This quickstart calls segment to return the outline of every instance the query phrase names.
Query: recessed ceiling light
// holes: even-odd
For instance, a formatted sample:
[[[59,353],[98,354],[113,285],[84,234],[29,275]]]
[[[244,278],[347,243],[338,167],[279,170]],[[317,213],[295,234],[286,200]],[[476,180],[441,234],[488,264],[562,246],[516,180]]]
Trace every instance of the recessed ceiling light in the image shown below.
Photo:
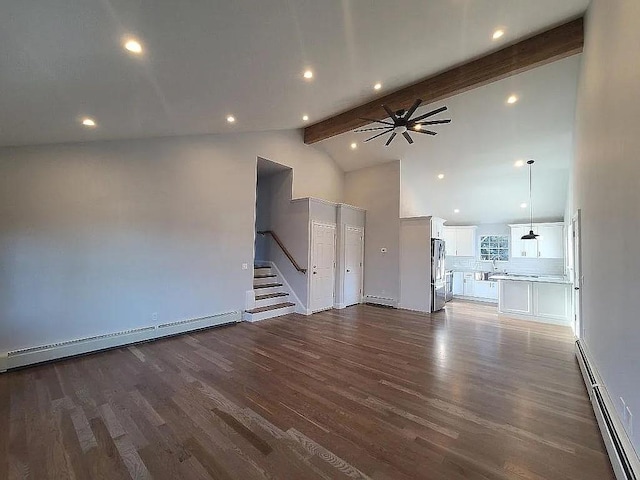
[[[95,127],[96,125],[96,123],[94,119],[88,117],[86,117],[81,120],[82,125],[83,125],[87,127]]]
[[[303,77],[308,80],[312,79],[313,77],[313,72],[311,70],[307,70],[303,73]]]
[[[517,160],[514,164],[515,167],[519,168],[523,166],[524,166],[525,163],[524,160],[520,159],[521,160]]]
[[[308,115],[303,115],[302,120],[304,121],[308,121],[309,119]]]
[[[352,148],[350,149],[356,149],[357,147],[357,143],[353,142],[355,143],[351,143],[350,147]]]
[[[458,213],[461,211],[458,209],[454,209],[454,213]]]
[[[504,34],[505,33],[503,29],[498,29],[496,30],[495,30],[492,36],[493,40],[496,40],[502,37]]]
[[[437,175],[438,179],[440,179],[440,180],[444,178],[444,174],[441,173]]]
[[[228,123],[234,123],[235,121],[235,117],[231,115],[228,115],[226,119]]]
[[[373,88],[376,90],[380,90],[382,88],[382,84],[378,82],[378,83],[375,84]]]
[[[138,41],[134,39],[127,39],[124,44],[124,48],[133,53],[138,54],[142,53],[142,46],[139,41]]]
[[[518,101],[518,97],[516,95],[512,95],[508,97],[507,102],[509,104],[514,104]]]
[[[525,208],[527,208],[527,203],[524,203],[524,202],[520,204],[520,207],[524,209]]]

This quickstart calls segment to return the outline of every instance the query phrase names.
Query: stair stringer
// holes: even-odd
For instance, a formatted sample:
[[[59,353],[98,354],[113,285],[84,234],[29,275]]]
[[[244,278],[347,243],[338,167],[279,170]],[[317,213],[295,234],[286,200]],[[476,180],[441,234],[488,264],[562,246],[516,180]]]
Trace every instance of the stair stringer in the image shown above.
[[[310,315],[311,311],[301,302],[299,298],[291,287],[287,281],[285,277],[272,260],[267,262],[260,262],[263,264],[268,264],[273,270],[271,271],[278,275],[279,282],[283,284],[283,290],[289,294],[289,301],[295,304],[295,312],[299,314],[306,315]]]

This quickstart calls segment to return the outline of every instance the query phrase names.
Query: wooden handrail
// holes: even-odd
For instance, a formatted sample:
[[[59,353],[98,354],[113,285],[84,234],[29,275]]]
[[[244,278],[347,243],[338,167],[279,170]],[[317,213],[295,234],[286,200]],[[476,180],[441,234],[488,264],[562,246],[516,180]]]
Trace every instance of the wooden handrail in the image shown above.
[[[258,231],[257,233],[261,235],[270,235],[275,241],[292,264],[296,270],[306,275],[307,270],[299,266],[299,265],[287,249],[279,238],[273,231],[268,230],[266,231]]]

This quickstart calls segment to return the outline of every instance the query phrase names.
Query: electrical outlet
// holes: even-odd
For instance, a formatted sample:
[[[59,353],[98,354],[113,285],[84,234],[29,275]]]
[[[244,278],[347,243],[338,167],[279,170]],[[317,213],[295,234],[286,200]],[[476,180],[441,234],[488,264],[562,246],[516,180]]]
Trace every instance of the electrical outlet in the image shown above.
[[[152,320],[153,322],[157,322],[158,320],[158,313],[156,312],[154,313],[152,313]]]
[[[247,263],[243,263],[242,266],[242,270],[246,270],[248,269],[248,265]]]

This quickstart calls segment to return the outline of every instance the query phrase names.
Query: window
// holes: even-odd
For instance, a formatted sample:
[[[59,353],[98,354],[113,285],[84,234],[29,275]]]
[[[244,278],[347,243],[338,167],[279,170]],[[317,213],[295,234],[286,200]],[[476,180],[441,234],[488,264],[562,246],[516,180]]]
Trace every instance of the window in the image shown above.
[[[480,260],[487,261],[509,261],[509,239],[507,235],[488,235],[480,237]]]

